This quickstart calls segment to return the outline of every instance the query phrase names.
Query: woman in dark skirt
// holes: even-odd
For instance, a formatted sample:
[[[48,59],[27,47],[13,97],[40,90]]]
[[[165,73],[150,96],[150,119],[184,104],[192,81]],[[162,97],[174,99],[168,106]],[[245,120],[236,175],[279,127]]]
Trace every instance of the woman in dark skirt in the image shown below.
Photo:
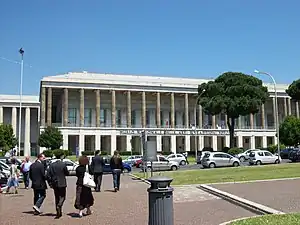
[[[87,187],[83,185],[83,181],[84,175],[88,166],[88,172],[91,173],[91,171],[89,165],[89,161],[88,157],[82,155],[79,159],[79,165],[76,169],[77,182],[76,185],[76,193],[75,208],[79,210],[79,217],[83,217],[83,210],[86,209],[86,214],[89,215],[92,213],[90,207],[93,206],[94,202],[94,198],[93,197],[91,188]]]

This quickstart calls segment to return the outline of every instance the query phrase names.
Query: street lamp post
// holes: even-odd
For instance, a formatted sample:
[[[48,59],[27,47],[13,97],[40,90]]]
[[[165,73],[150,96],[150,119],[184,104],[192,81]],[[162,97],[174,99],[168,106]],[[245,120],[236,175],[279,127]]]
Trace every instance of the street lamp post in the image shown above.
[[[275,99],[275,117],[276,121],[275,122],[277,137],[277,148],[278,160],[280,160],[280,149],[279,132],[279,121],[278,104],[278,97],[277,93],[276,82],[273,76],[269,73],[257,70],[255,70],[253,71],[257,74],[261,74],[269,76],[272,80],[274,85]]]
[[[22,103],[23,81],[23,75],[24,65],[23,61],[24,51],[21,47],[19,50],[19,52],[21,55],[21,63],[20,68],[21,66],[20,77],[20,94],[19,111],[19,122],[18,127],[19,125],[18,136],[18,156],[20,156],[21,144],[21,137],[22,113]]]

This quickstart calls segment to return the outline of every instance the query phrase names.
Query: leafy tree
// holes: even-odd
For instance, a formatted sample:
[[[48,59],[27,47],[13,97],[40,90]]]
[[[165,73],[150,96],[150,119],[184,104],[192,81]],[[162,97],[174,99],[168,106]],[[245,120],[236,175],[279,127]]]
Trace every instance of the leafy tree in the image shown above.
[[[4,152],[5,152],[13,148],[17,145],[17,138],[15,137],[13,129],[11,124],[0,124],[0,146]]]
[[[300,119],[294,116],[287,116],[281,124],[280,123],[279,134],[280,142],[285,145],[288,146],[295,146],[299,145],[300,141]]]
[[[45,147],[52,150],[58,149],[62,146],[63,142],[63,136],[58,128],[54,127],[48,126],[40,135],[38,142],[39,146],[44,147]]]
[[[300,101],[300,79],[293,81],[292,84],[289,85],[288,89],[286,89],[286,92],[293,100]]]
[[[227,120],[226,122],[228,126],[230,135],[230,148],[234,148],[234,141],[235,119],[239,118],[239,116],[243,116],[257,113],[261,105],[265,102],[269,95],[267,87],[263,86],[263,84],[261,80],[253,76],[248,75],[238,72],[226,72],[221,75],[213,81],[209,81],[208,83],[204,83],[198,86],[198,102],[203,108],[205,112],[212,115],[216,115],[222,113],[227,114]]]

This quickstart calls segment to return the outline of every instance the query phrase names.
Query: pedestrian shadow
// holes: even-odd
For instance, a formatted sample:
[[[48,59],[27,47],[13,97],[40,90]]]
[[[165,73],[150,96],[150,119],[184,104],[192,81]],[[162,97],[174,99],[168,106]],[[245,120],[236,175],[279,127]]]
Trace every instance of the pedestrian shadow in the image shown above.
[[[45,213],[39,214],[33,211],[25,211],[21,213],[31,215],[33,215],[47,217],[54,217],[57,215],[53,213]]]
[[[77,213],[68,213],[67,215],[71,217],[72,218],[80,218],[79,214]]]
[[[106,192],[110,192],[115,193],[115,190],[109,189],[103,191]]]

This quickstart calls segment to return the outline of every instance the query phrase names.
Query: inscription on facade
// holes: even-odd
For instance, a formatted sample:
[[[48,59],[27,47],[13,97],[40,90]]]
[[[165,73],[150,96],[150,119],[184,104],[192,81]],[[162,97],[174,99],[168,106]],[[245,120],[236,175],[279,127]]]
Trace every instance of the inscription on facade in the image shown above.
[[[154,136],[158,135],[169,136],[175,135],[182,136],[189,135],[193,136],[197,135],[208,136],[224,136],[229,135],[229,131],[227,130],[145,130],[145,134],[147,135]],[[141,135],[144,130],[140,129],[127,129],[125,130],[120,130],[120,134],[123,135]]]

